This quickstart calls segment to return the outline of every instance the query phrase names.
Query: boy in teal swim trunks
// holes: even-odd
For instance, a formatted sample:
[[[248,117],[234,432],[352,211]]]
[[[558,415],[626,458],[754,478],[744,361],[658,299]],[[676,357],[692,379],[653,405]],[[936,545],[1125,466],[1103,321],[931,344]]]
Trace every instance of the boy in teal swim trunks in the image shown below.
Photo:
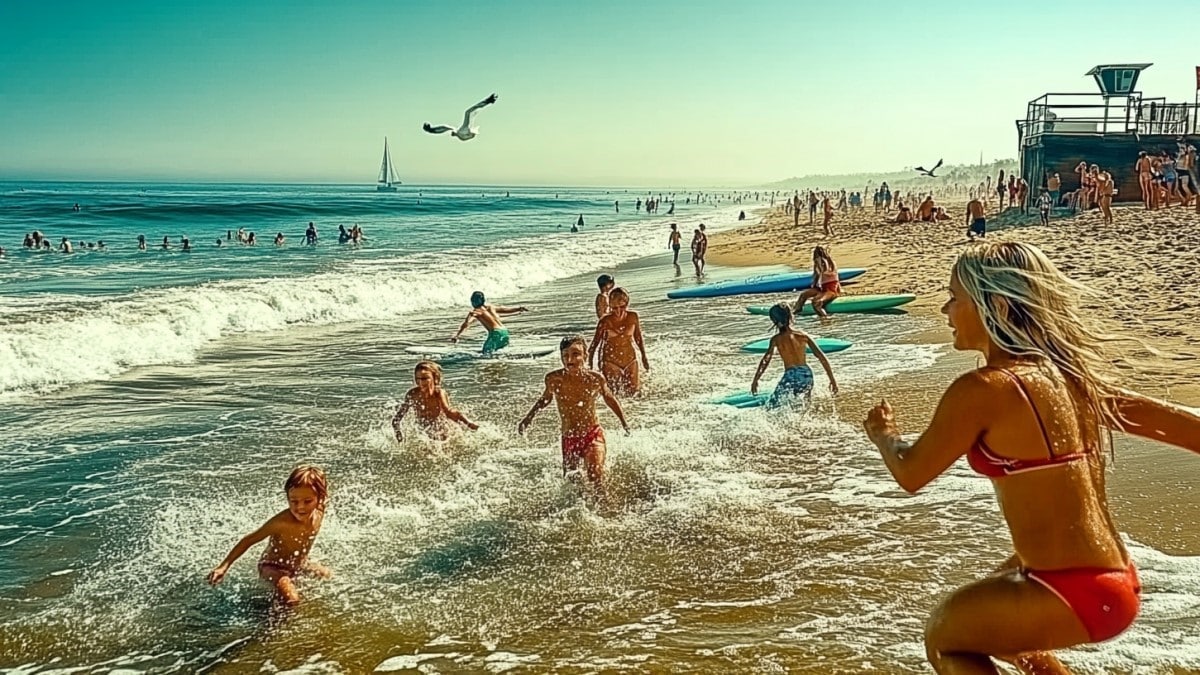
[[[486,299],[484,293],[476,290],[471,296],[470,300],[473,308],[469,313],[455,335],[451,338],[450,342],[455,343],[461,335],[469,326],[472,320],[477,320],[488,332],[488,336],[482,348],[481,353],[487,355],[492,354],[505,347],[509,344],[509,331],[503,325],[499,317],[503,315],[521,313],[529,310],[524,306],[514,307],[495,306],[486,304]]]
[[[838,393],[838,387],[826,357],[814,340],[806,333],[792,328],[793,313],[788,303],[780,303],[770,308],[769,315],[777,330],[777,334],[771,338],[770,344],[759,365],[751,385],[751,395],[757,395],[759,380],[765,372],[774,353],[778,351],[785,367],[785,372],[767,403],[767,407],[777,407],[801,397],[810,398],[813,385],[813,372],[806,362],[806,349],[812,351],[822,365],[829,379],[832,393]]]

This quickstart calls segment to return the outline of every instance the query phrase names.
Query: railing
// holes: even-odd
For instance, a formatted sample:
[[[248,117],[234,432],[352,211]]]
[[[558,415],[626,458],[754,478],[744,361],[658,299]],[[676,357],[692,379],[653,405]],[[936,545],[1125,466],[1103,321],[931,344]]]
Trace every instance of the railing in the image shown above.
[[[1026,119],[1017,121],[1020,143],[1022,147],[1035,143],[1038,136],[1045,134],[1070,134],[1093,135],[1126,133],[1152,135],[1179,135],[1200,133],[1200,111],[1195,104],[1181,103],[1168,103],[1162,98],[1144,98],[1139,92],[1126,96],[1106,97],[1100,94],[1046,94],[1028,104]]]

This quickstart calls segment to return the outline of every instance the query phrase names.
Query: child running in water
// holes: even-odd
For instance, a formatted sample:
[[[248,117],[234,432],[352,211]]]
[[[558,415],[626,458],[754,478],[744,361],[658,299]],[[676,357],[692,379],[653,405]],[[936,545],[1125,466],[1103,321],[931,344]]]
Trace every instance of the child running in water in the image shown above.
[[[473,309],[468,314],[455,335],[450,339],[451,343],[456,343],[461,334],[468,328],[472,320],[477,320],[488,332],[488,336],[480,352],[485,355],[492,354],[510,344],[509,331],[503,325],[499,317],[503,315],[522,313],[528,311],[527,307],[521,306],[512,308],[508,307],[488,305],[484,293],[476,290],[471,296],[470,301]]]
[[[595,308],[597,319],[602,319],[609,311],[609,294],[615,286],[615,279],[610,274],[601,274],[597,279],[599,290],[595,300]]]
[[[301,464],[292,471],[285,483],[288,508],[275,515],[259,528],[241,539],[221,563],[208,574],[207,581],[214,586],[222,581],[231,565],[251,547],[266,538],[270,540],[258,564],[259,577],[272,583],[276,591],[286,604],[296,604],[301,600],[293,579],[302,573],[325,577],[331,576],[329,569],[308,560],[309,551],[322,525],[327,497],[327,483],[324,471],[314,466]]]
[[[792,328],[792,309],[785,303],[780,303],[770,308],[769,315],[777,330],[777,334],[771,338],[770,344],[759,365],[751,385],[751,395],[757,395],[759,380],[765,372],[774,353],[778,351],[785,367],[785,371],[768,402],[768,407],[777,407],[802,395],[807,399],[811,396],[814,378],[812,370],[806,363],[806,349],[812,351],[822,365],[829,379],[831,392],[837,394],[838,387],[827,358],[813,339],[806,333]]]
[[[403,401],[392,420],[392,425],[397,441],[403,441],[401,426],[403,417],[410,409],[414,410],[418,423],[430,437],[436,440],[445,440],[447,436],[446,420],[454,421],[472,430],[477,430],[479,426],[451,406],[447,392],[442,387],[442,370],[438,364],[424,359],[416,365],[414,371],[415,386],[407,392]]]
[[[596,397],[600,396],[617,417],[625,431],[629,430],[620,404],[609,388],[603,374],[585,367],[588,356],[588,344],[582,336],[566,337],[560,342],[560,357],[564,367],[550,372],[545,377],[544,391],[518,426],[518,432],[523,434],[539,411],[549,405],[552,400],[556,401],[561,423],[561,445],[564,475],[583,466],[592,485],[600,487],[603,478],[606,444],[603,430],[599,424],[595,408]]]

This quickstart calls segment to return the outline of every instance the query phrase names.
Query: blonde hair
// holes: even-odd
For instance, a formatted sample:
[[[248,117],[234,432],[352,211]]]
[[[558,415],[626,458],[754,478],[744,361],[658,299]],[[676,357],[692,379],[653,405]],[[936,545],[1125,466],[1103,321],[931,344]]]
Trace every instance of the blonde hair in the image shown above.
[[[442,377],[442,370],[439,364],[433,361],[427,360],[423,360],[418,362],[414,368],[414,377],[423,370],[429,372],[433,378],[435,386],[441,387]]]
[[[285,493],[296,487],[307,487],[313,490],[316,495],[320,505],[324,505],[328,495],[328,489],[326,476],[323,470],[313,465],[298,465],[291,473],[285,483]]]
[[[1111,358],[1106,352],[1106,343],[1118,339],[1090,327],[1079,309],[1078,295],[1099,296],[1097,292],[1067,277],[1035,246],[1018,242],[981,243],[970,247],[960,255],[953,268],[958,280],[974,303],[985,328],[995,345],[1012,355],[1040,357],[1052,363],[1074,387],[1097,423],[1118,422],[1115,408],[1107,402],[1119,391]]]

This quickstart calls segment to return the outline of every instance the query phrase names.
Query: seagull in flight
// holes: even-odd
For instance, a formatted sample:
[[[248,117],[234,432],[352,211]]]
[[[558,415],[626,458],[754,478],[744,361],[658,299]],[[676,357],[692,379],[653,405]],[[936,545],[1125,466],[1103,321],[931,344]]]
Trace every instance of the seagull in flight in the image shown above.
[[[928,170],[920,166],[919,166],[914,169],[923,175],[930,177],[936,177],[935,171],[942,166],[944,160],[940,159],[933,168]]]
[[[498,97],[493,93],[489,97],[467,109],[464,114],[462,125],[457,128],[447,125],[433,126],[427,122],[423,126],[424,131],[433,134],[439,134],[447,132],[462,141],[466,141],[476,137],[478,128],[471,126],[474,115],[481,109],[496,102]]]

